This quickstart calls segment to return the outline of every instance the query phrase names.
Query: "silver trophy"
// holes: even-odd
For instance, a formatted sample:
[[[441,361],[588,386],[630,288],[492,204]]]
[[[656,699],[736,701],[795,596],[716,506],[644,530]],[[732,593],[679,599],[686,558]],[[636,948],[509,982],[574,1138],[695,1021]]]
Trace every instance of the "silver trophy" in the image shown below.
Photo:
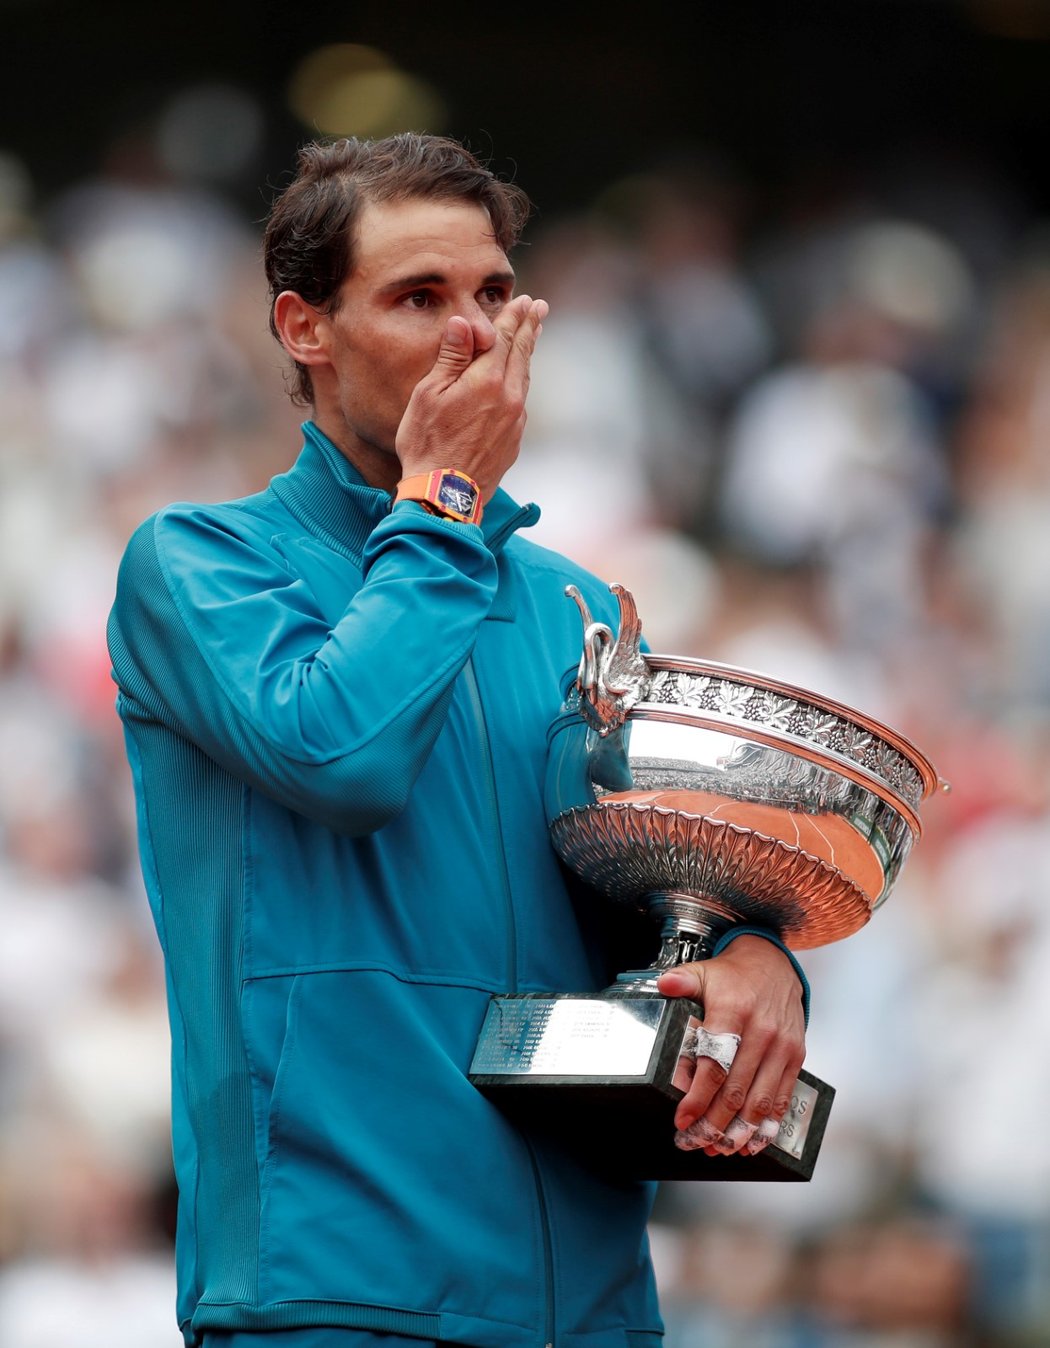
[[[628,590],[614,585],[620,608],[619,633],[593,619],[579,590],[568,587],[584,621],[583,654],[575,683],[549,734],[546,806],[554,848],[569,868],[608,899],[642,910],[660,924],[660,949],[651,966],[625,971],[601,994],[524,994],[492,998],[469,1074],[479,1089],[527,1122],[587,1138],[591,1159],[640,1178],[804,1180],[811,1176],[835,1091],[808,1072],[801,1073],[789,1110],[772,1145],[758,1156],[710,1156],[673,1147],[673,1112],[688,1083],[683,1064],[704,1017],[694,1002],[661,997],[655,982],[664,969],[709,957],[722,933],[740,924],[773,929],[791,949],[812,948],[857,932],[887,897],[921,829],[919,807],[942,783],[925,757],[898,733],[843,705],[773,678],[718,663],[643,653],[637,608]]]

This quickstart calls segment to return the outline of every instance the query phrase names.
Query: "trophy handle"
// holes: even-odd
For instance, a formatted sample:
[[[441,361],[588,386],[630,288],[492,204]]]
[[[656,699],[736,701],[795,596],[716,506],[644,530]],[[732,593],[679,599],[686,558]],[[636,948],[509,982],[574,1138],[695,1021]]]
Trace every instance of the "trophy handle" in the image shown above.
[[[594,620],[584,597],[575,585],[566,586],[565,594],[577,604],[584,627],[583,648],[577,679],[581,713],[602,738],[622,726],[631,710],[647,691],[651,671],[641,651],[641,623],[633,596],[625,587],[613,583],[609,588],[618,598],[620,613],[619,631],[615,640],[609,625]]]

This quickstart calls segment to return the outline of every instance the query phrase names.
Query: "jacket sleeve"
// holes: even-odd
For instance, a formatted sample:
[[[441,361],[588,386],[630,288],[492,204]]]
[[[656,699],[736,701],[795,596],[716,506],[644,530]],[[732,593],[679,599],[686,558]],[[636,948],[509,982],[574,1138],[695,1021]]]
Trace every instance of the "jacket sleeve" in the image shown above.
[[[126,549],[108,632],[122,718],[160,721],[240,778],[294,809],[345,834],[360,835],[381,827],[399,813],[443,726],[456,678],[471,654],[479,625],[489,610],[497,583],[496,562],[477,528],[449,524],[412,505],[399,505],[371,532],[362,561],[363,582],[336,620],[323,616],[309,586],[291,570],[277,544],[243,513],[186,506],[169,508],[141,527]]]

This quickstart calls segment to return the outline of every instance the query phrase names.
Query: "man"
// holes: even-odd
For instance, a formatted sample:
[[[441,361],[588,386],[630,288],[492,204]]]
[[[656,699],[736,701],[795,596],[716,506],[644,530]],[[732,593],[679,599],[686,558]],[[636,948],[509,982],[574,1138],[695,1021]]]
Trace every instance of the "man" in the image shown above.
[[[217,506],[172,505],[135,533],[123,564],[109,638],[137,794],[143,866],[167,967],[174,1052],[174,1150],[179,1189],[179,1317],[187,1343],[216,1348],[355,1348],[454,1341],[486,1348],[645,1348],[661,1333],[644,1235],[652,1189],[593,1175],[569,1147],[515,1129],[465,1077],[488,1000],[494,992],[598,989],[610,976],[594,916],[574,896],[548,842],[542,799],[546,735],[582,646],[578,615],[563,588],[579,584],[595,613],[612,619],[608,591],[578,567],[515,536],[539,516],[498,489],[523,436],[529,363],[547,305],[514,292],[509,254],[525,218],[525,199],[450,140],[410,135],[307,147],[265,235],[274,329],[295,364],[295,395],[313,408],[298,461],[258,496]],[[784,1112],[803,1051],[803,1007],[794,965],[773,941],[744,934],[715,959],[666,974],[666,992],[703,998],[711,1031],[742,1036],[730,1073],[704,1058],[674,1120],[687,1143],[735,1149]]]

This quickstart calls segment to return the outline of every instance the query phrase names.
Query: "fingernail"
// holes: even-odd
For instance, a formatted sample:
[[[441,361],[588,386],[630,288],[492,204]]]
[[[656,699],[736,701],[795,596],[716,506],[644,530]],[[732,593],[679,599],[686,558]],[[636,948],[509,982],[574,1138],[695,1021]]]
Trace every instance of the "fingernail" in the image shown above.
[[[762,1151],[772,1143],[780,1132],[780,1120],[768,1118],[761,1121],[754,1136],[748,1142],[744,1148],[748,1154],[755,1155]]]
[[[723,1140],[715,1145],[719,1152],[727,1155],[741,1149],[750,1141],[757,1131],[758,1125],[749,1124],[739,1116],[735,1116],[727,1126]]]
[[[724,1134],[710,1123],[706,1117],[700,1117],[687,1128],[679,1131],[682,1137],[690,1140],[690,1146],[682,1149],[693,1149],[711,1146],[716,1146],[723,1140]]]
[[[547,302],[543,300],[538,300],[536,303],[536,314],[540,321],[546,318],[549,313],[549,306]]]
[[[466,334],[464,330],[450,324],[446,332],[446,341],[451,345],[461,347],[466,345]]]

